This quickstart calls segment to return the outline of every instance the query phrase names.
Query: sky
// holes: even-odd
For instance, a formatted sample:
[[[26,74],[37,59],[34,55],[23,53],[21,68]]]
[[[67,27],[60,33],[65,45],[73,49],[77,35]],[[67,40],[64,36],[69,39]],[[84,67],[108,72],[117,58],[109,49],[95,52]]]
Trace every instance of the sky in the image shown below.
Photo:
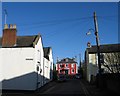
[[[17,34],[18,36],[35,35],[39,33],[41,34],[44,48],[45,47],[52,47],[53,53],[54,63],[56,63],[57,56],[60,59],[68,57],[71,58],[77,56],[77,60],[79,61],[79,54],[81,54],[81,59],[84,60],[84,54],[87,47],[87,42],[91,42],[91,45],[96,45],[94,31],[91,31],[92,34],[88,36],[86,34],[90,28],[94,29],[94,25],[93,12],[95,11],[97,16],[98,28],[98,32],[100,40],[100,44],[114,44],[118,43],[118,3],[116,2],[2,2],[2,27],[3,27],[5,18],[4,9],[8,10],[7,11],[7,24],[16,24],[17,26]],[[1,36],[2,36],[2,32],[1,30],[0,35]],[[0,26],[0,30],[2,29]]]

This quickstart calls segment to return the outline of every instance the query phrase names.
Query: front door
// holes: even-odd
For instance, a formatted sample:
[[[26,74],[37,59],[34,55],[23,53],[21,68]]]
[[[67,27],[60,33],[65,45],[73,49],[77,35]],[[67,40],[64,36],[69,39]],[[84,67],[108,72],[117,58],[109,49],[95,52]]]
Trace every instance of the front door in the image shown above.
[[[65,70],[65,74],[68,75],[68,70]]]

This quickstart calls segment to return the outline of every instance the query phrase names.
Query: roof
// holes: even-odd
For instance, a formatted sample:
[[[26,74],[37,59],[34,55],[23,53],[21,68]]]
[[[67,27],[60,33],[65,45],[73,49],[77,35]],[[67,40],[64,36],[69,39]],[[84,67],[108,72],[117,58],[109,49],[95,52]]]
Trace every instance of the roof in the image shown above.
[[[120,44],[107,44],[105,45],[100,45],[100,52],[103,53],[117,52],[120,52]],[[97,46],[93,45],[95,46],[91,46],[90,48],[87,48],[88,52],[91,53],[97,53]]]
[[[39,35],[35,35],[31,36],[17,36],[17,44],[14,46],[12,47],[34,47],[34,44],[38,42],[38,40],[37,40],[39,37]],[[2,46],[2,37],[0,37],[0,46]]]
[[[75,58],[70,59],[72,58],[65,58],[57,62],[57,64],[62,63],[77,63],[75,60]]]
[[[49,60],[49,56],[51,47],[45,47],[43,48],[44,52],[44,57]]]

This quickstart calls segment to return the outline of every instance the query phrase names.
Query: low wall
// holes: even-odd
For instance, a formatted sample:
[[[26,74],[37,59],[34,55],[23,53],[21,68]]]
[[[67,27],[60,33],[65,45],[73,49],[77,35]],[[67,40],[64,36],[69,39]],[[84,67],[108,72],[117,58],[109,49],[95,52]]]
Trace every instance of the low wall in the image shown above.
[[[105,89],[111,90],[112,91],[118,94],[120,94],[120,73],[114,73],[110,74],[102,74],[101,76],[97,75],[96,78],[96,84],[98,88],[99,86],[99,88],[104,90]]]

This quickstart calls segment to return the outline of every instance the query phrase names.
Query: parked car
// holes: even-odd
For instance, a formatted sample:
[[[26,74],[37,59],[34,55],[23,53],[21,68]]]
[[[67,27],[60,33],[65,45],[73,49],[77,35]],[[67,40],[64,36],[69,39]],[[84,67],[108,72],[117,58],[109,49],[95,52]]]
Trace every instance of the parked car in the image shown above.
[[[81,78],[81,74],[76,74],[75,77],[76,79],[80,79]]]
[[[57,80],[60,81],[66,81],[66,75],[62,74],[59,74]]]

